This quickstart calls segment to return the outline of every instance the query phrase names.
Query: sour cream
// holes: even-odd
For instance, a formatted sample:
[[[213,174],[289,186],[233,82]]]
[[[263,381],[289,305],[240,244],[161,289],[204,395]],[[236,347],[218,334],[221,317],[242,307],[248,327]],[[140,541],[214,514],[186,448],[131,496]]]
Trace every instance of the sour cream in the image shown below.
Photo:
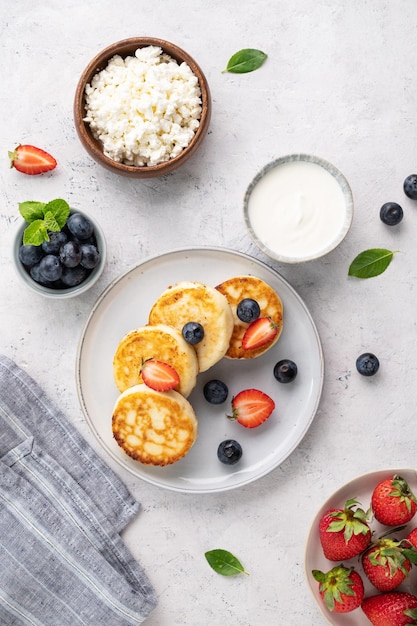
[[[306,156],[305,158],[291,158],[279,160],[267,167],[256,179],[248,191],[245,201],[246,219],[252,235],[266,252],[277,258],[295,262],[319,257],[334,248],[343,238],[350,226],[352,215],[352,202],[350,189],[342,174],[328,164],[318,159]]]

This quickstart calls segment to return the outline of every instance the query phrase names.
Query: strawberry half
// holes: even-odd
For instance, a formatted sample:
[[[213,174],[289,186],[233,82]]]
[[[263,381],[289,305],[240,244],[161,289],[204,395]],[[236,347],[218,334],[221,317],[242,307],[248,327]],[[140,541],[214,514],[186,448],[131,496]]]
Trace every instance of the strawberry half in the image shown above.
[[[338,561],[347,560],[359,554],[368,547],[371,541],[372,533],[367,521],[368,513],[357,506],[359,504],[354,498],[346,501],[344,509],[330,509],[323,514],[319,522],[319,535],[324,554],[326,558],[332,561]]]
[[[404,626],[410,624],[417,624],[417,597],[408,592],[392,592],[370,596],[364,599],[361,605],[362,610],[367,617],[374,626]]]
[[[57,163],[54,157],[45,151],[34,146],[25,144],[17,146],[14,151],[9,151],[10,167],[28,175],[38,175],[52,170],[56,167]]]
[[[167,363],[152,358],[147,360],[142,364],[141,371],[142,380],[147,386],[157,391],[167,391],[175,388],[180,383],[180,378],[176,370],[172,366]]]
[[[249,324],[242,339],[242,348],[245,350],[252,350],[263,346],[273,341],[278,333],[278,327],[270,317],[262,317],[264,318],[259,318]]]
[[[265,393],[257,389],[245,389],[232,398],[232,414],[229,418],[237,421],[238,423],[247,428],[253,428],[259,426],[268,419],[275,407],[275,402]]]
[[[361,605],[364,597],[364,585],[361,577],[354,569],[339,565],[325,573],[318,570],[313,570],[312,575],[319,584],[319,593],[325,605],[329,611],[340,613],[345,613],[353,611]]]
[[[406,480],[395,474],[393,477],[382,481],[376,486],[372,494],[371,503],[375,518],[381,523],[388,526],[397,526],[406,524],[413,518],[417,511],[417,499],[411,490]]]

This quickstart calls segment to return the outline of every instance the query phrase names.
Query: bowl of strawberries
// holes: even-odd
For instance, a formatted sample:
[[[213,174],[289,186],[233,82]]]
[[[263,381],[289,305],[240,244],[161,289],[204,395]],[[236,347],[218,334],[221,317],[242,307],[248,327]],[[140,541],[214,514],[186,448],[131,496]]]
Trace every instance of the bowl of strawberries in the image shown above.
[[[400,626],[404,624],[417,624],[417,471],[410,469],[388,469],[365,474],[349,482],[334,493],[321,507],[314,518],[306,544],[305,568],[308,584],[325,618],[335,626]]]

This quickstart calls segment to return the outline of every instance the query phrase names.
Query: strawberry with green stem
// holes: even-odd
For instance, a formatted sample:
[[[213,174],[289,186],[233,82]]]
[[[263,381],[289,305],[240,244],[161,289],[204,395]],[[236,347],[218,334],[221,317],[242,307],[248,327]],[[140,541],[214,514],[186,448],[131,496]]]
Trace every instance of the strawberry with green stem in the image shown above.
[[[347,500],[343,509],[330,509],[323,514],[319,522],[319,534],[321,543],[325,557],[332,561],[340,561],[347,560],[358,555],[366,549],[371,541],[372,534],[368,522],[369,512],[366,512],[358,506],[360,504],[354,499]]]
[[[417,624],[417,597],[412,594],[405,592],[395,591],[371,596],[364,599],[361,605],[362,610],[373,626],[405,626],[411,624]]]
[[[254,428],[259,426],[267,420],[275,408],[275,403],[273,399],[265,393],[257,389],[245,389],[232,398],[232,414],[226,416],[232,420],[236,420],[238,423],[247,428]]]
[[[15,169],[20,172],[29,175],[38,175],[52,170],[56,167],[57,163],[56,159],[46,151],[29,144],[20,144],[13,151],[9,151],[10,167]]]
[[[404,580],[408,576],[412,566],[412,562],[417,563],[417,550],[410,548],[406,548],[407,544],[403,541],[387,537],[383,537],[373,543],[362,555],[362,563],[365,574],[373,586],[380,591],[385,592],[392,591],[398,587]]]
[[[353,567],[347,568],[342,564],[335,567],[325,573],[319,570],[313,570],[312,574],[314,578],[319,584],[319,593],[327,609],[332,612],[343,613],[351,612],[360,606],[364,597],[364,586],[361,576],[355,571]]]
[[[417,499],[410,487],[405,479],[398,475],[392,476],[394,477],[383,480],[374,488],[371,499],[371,506],[376,520],[385,525],[390,526],[397,526],[406,524],[413,518],[417,511]]]

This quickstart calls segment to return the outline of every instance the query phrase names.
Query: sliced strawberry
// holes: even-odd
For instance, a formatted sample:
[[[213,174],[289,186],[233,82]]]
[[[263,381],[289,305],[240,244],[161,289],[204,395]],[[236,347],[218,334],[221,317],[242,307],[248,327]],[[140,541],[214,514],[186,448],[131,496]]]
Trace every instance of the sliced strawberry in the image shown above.
[[[34,146],[25,144],[17,146],[14,151],[9,151],[10,165],[11,167],[25,174],[31,175],[35,175],[47,172],[53,170],[57,164],[55,158],[45,151]]]
[[[141,369],[141,374],[143,382],[149,387],[157,391],[167,391],[175,388],[180,383],[180,378],[176,370],[172,366],[167,363],[152,358],[145,361],[144,362]]]
[[[278,327],[269,316],[268,317],[260,318],[249,324],[243,337],[242,342],[242,348],[245,350],[252,350],[263,346],[274,340],[278,333]]]
[[[227,417],[238,421],[238,423],[247,428],[253,428],[258,426],[268,419],[275,407],[274,401],[265,393],[257,389],[245,389],[232,398],[232,415]]]

